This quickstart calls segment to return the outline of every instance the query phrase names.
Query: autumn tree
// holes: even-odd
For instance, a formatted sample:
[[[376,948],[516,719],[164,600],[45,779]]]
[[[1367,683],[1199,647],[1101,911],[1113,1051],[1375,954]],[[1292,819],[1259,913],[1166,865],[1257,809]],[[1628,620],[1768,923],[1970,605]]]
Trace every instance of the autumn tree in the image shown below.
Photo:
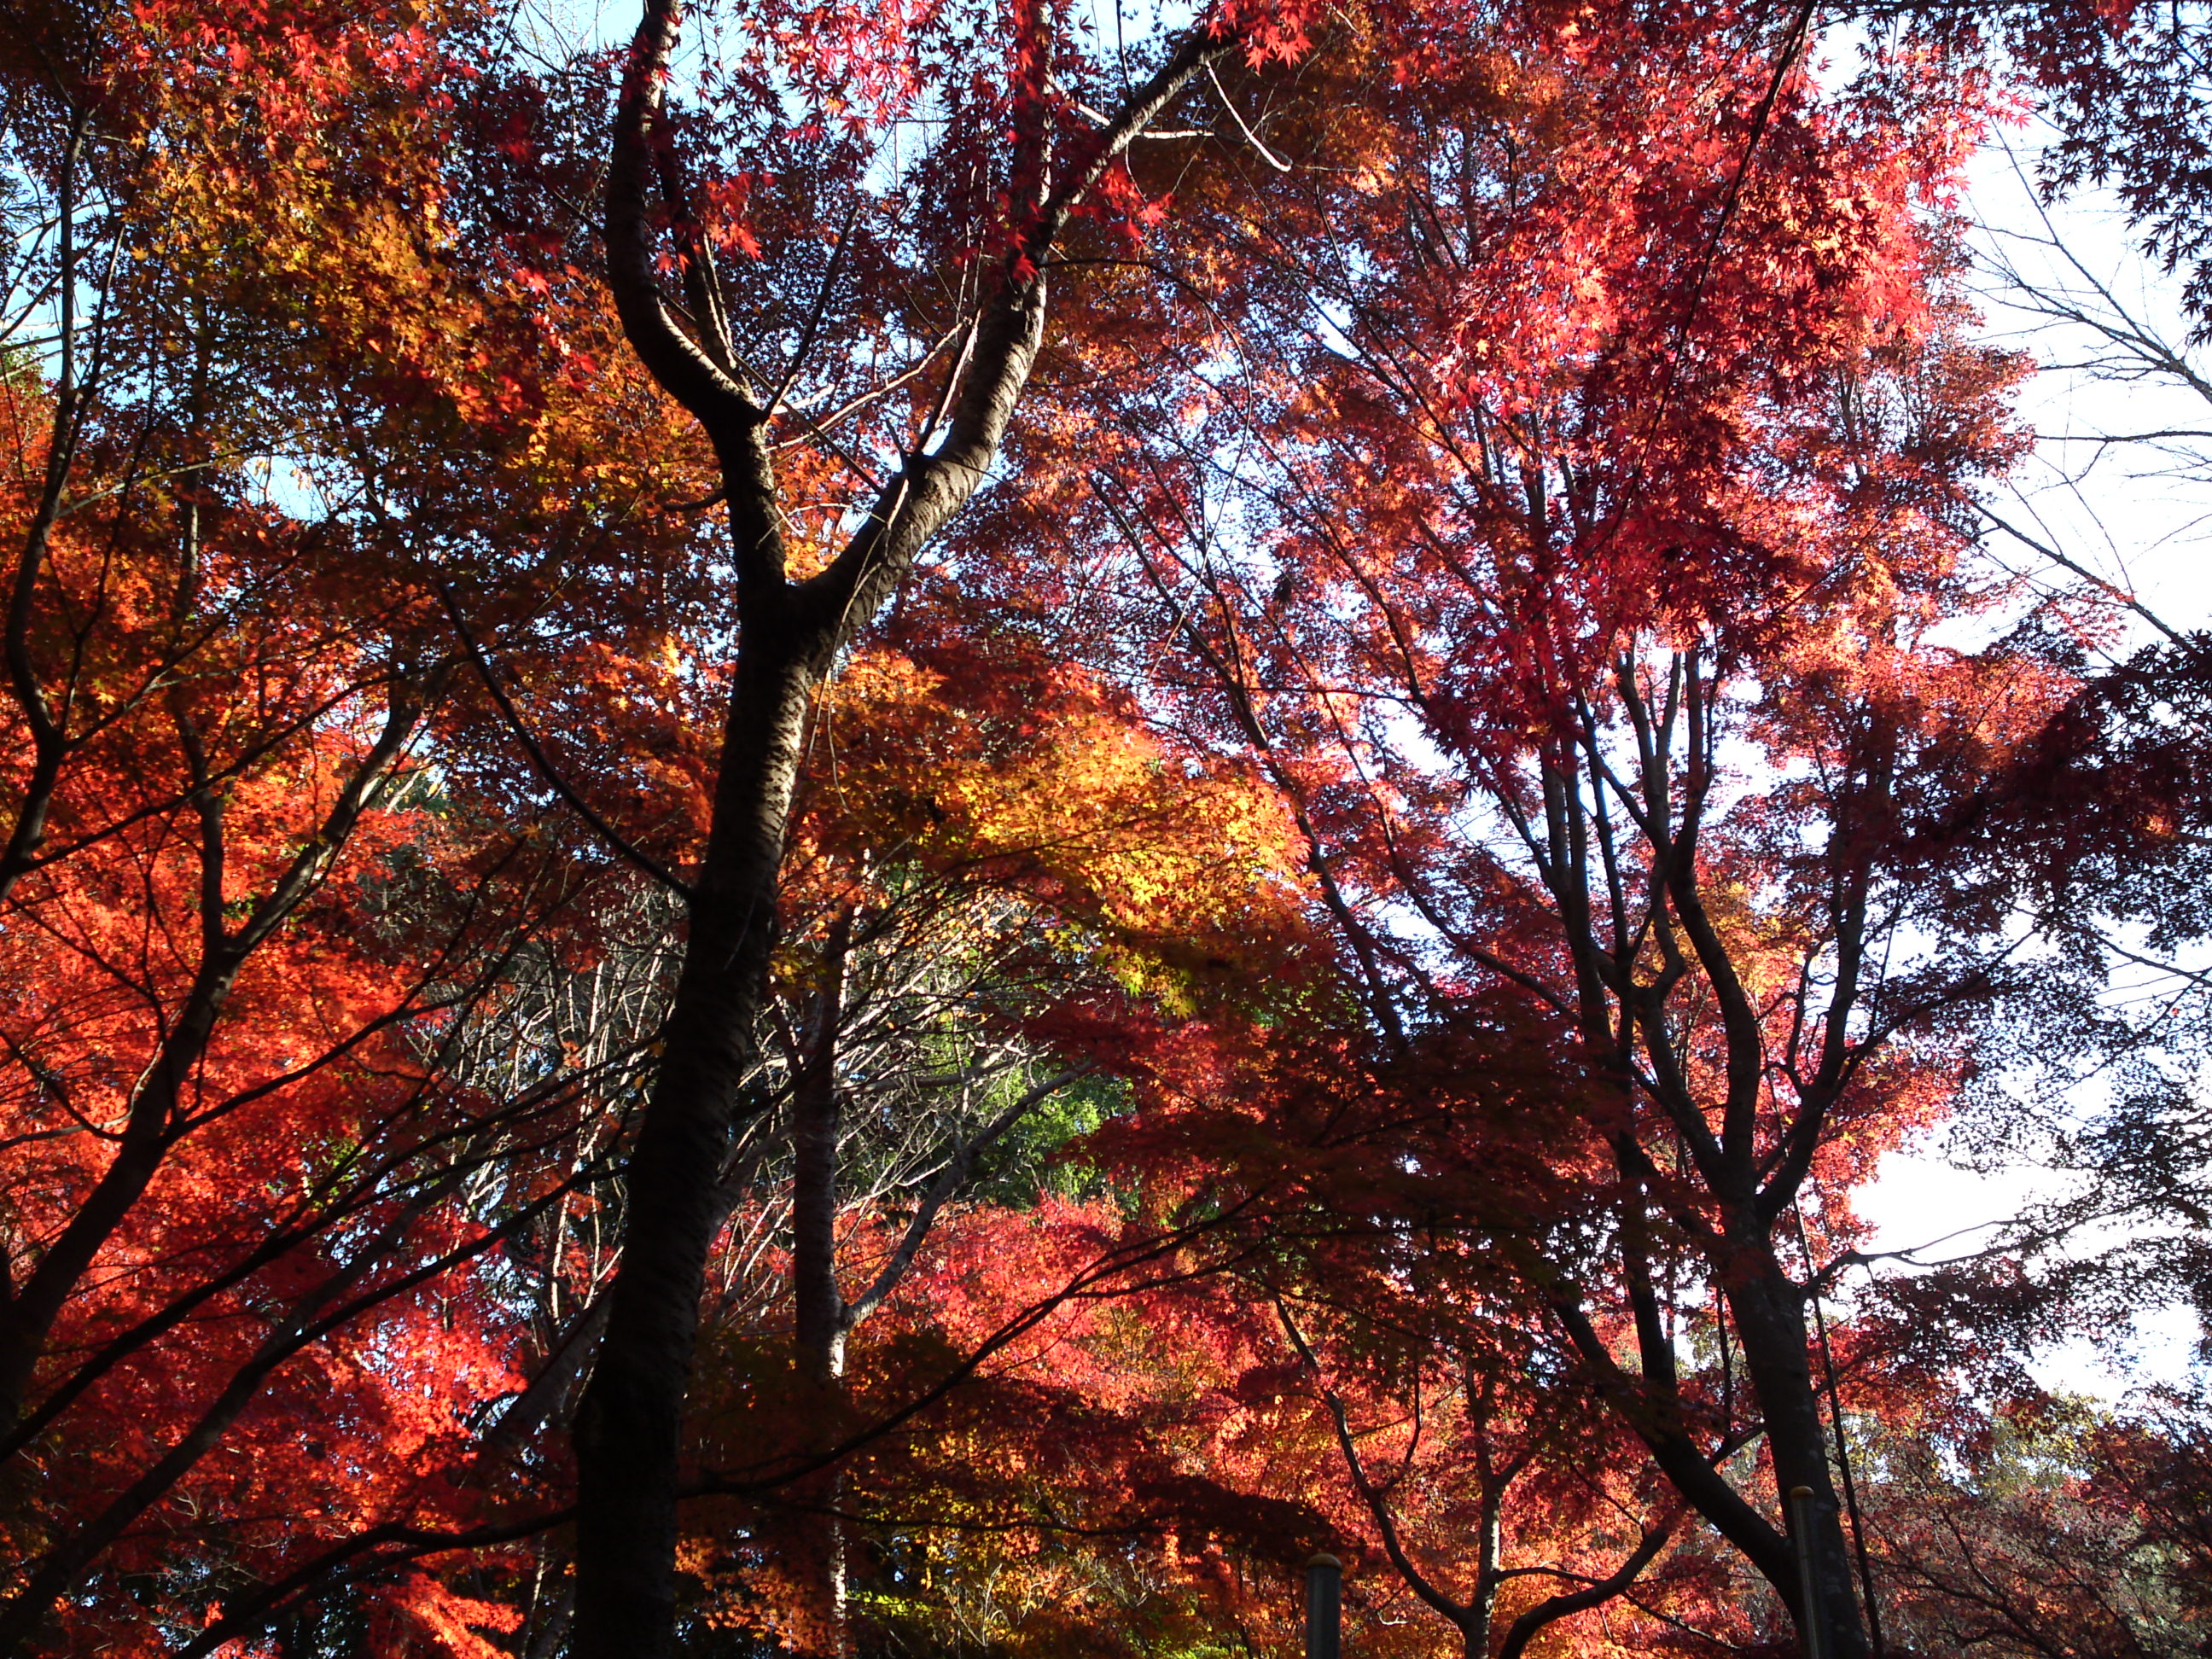
[[[1071,477],[1061,509],[1133,549],[1149,592],[1129,626],[1163,647],[1127,655],[1200,728],[1266,768],[1308,842],[1310,867],[1386,1045],[1462,1020],[1473,992],[1512,987],[1574,1033],[1604,1104],[1586,1122],[1606,1152],[1604,1221],[1549,1241],[1528,1267],[1565,1343],[1691,1504],[1754,1565],[1801,1626],[1817,1620],[1833,1654],[1869,1650],[1807,1306],[1855,1235],[1848,1194],[1878,1156],[1952,1097],[1960,1024],[2006,981],[1996,893],[1926,854],[1953,793],[1985,775],[2063,695],[2064,679],[2027,650],[1956,651],[1930,631],[1981,603],[1964,491],[2012,448],[1999,422],[2010,364],[1963,341],[1936,200],[1980,118],[1909,55],[1824,95],[1801,72],[1803,21],[1652,13],[1510,23],[1423,55],[1424,118],[1384,119],[1407,60],[1348,42],[1327,86],[1285,93],[1262,131],[1285,162],[1265,222],[1237,224],[1235,279],[1188,296],[1216,330],[1170,383],[1125,377],[1126,460]],[[1310,164],[1343,131],[1365,146],[1357,170]],[[1606,1338],[1611,1310],[1634,1332],[1632,1361]],[[1799,1551],[1813,1558],[1817,1607],[1800,1592]],[[1784,1499],[1811,1492],[1809,1536]]]
[[[1714,1577],[1693,1553],[1674,1551],[1687,1508],[1583,1378],[1550,1364],[1540,1308],[1514,1309],[1511,1296],[1446,1289],[1447,1252],[1432,1251],[1417,1271],[1418,1302],[1390,1295],[1389,1270],[1349,1285],[1323,1279],[1279,1291],[1273,1311],[1342,1466],[1340,1481],[1312,1470],[1316,1486],[1348,1485],[1373,1535],[1364,1554],[1380,1557],[1407,1592],[1449,1626],[1466,1656],[1518,1659],[1556,1624],[1601,1608],[1623,1618],[1656,1607],[1673,1625],[1711,1628],[1704,1595]],[[1336,1340],[1307,1328],[1326,1316]],[[1403,1271],[1404,1246],[1382,1260]],[[1364,1596],[1377,1601],[1371,1571]]]
[[[417,1144],[464,1153],[417,1195],[465,1262],[528,1238],[545,1362],[492,1436],[514,1452],[605,1329],[582,1429],[583,1642],[627,1641],[626,1583],[669,1613],[676,1418],[689,1360],[663,1340],[666,1271],[697,1284],[729,1172],[671,1133],[728,1128],[736,1053],[757,1109],[779,1096],[760,1059],[783,822],[815,684],[988,466],[1042,336],[1044,266],[1086,205],[1132,137],[1214,58],[1292,50],[1293,34],[1210,18],[1161,46],[1158,72],[1132,88],[1042,15],[1014,29],[1012,76],[958,69],[996,27],[947,14],[900,40],[823,17],[795,36],[761,25],[732,66],[701,71],[702,117],[679,135],[661,100],[675,15],[652,13],[620,108],[605,262],[574,210],[593,191],[592,58],[533,79],[476,14],[228,21],[182,6],[130,21],[32,13],[10,24],[20,181],[31,193],[19,325],[59,317],[52,352],[14,379],[24,538],[9,655],[27,745],[9,853],[18,902],[73,903],[62,881],[143,836],[173,899],[106,883],[109,923],[142,939],[204,936],[159,972],[98,956],[155,1047],[119,1157],[25,1224],[27,1281],[9,1289],[21,1371],[52,1342],[53,1312],[158,1172],[183,1170],[200,1120],[165,1100],[201,1088],[219,1030],[279,1045],[266,1078],[248,1068],[210,1119],[320,1089],[342,1100],[356,1060],[391,1083],[402,1140],[368,1186],[284,1237],[311,1250],[380,1200]],[[356,1583],[444,1537],[421,1517],[365,1528],[247,1579],[197,1646],[244,1630],[325,1572]],[[143,586],[174,595],[171,643],[108,646],[123,541],[174,511]],[[695,407],[730,465],[717,493],[610,340],[599,270],[650,365]],[[704,915],[666,1008],[638,920],[641,879]],[[30,1157],[74,1098],[58,1030],[20,1039]],[[738,514],[738,612],[704,616],[697,514],[718,495]],[[581,1196],[623,1141],[635,1066],[657,1035],[671,1108],[647,1108],[627,1191]],[[592,1267],[561,1311],[580,1218],[630,1223],[611,1312],[592,1307]],[[15,1607],[26,1631],[137,1510],[122,1506],[43,1564]],[[325,1319],[255,1358],[179,1457],[189,1462]],[[289,1133],[239,1131],[282,1172],[363,1132],[289,1118]],[[892,479],[841,560],[835,477],[873,461]],[[270,1007],[367,951],[346,1019],[318,988],[288,1003],[318,1040],[288,1045]],[[628,957],[614,1024],[574,1028],[575,987]],[[690,308],[679,326],[653,296],[654,237],[674,236]],[[103,949],[79,922],[19,933],[52,978],[71,951]],[[774,387],[742,365],[781,325],[794,371]],[[885,173],[876,153],[918,111],[934,133]],[[225,1283],[220,1268],[136,1335],[158,1334]],[[227,684],[252,717],[191,713],[180,700]],[[699,700],[726,703],[727,744],[691,742]],[[799,436],[781,463],[805,507],[761,493],[775,447]],[[58,524],[105,507],[111,540],[70,544]],[[717,157],[770,161],[684,189],[685,169]],[[436,1254],[392,1271],[397,1296],[453,1265]],[[231,1010],[247,961],[271,963],[265,996]],[[849,222],[825,244],[809,210],[834,199]],[[143,748],[147,720],[176,725],[171,760]],[[638,1531],[609,1521],[633,1497],[659,1518]],[[92,667],[137,678],[87,704]],[[258,900],[246,884],[246,827],[268,874]],[[787,89],[825,118],[787,120]],[[261,1179],[222,1182],[249,1208]],[[512,1305],[484,1289],[447,1306]],[[125,731],[137,748],[89,763]]]
[[[686,885],[687,940],[660,1066],[625,1170],[629,1221],[598,1362],[578,1419],[578,1654],[665,1651],[672,1621],[683,1407],[721,1168],[732,1128],[764,1109],[755,1048],[774,937],[787,822],[813,688],[993,467],[1046,335],[1050,272],[1073,227],[1137,137],[1218,58],[1287,54],[1295,33],[1264,18],[1210,11],[1158,44],[1142,74],[1091,47],[1066,20],[1042,8],[1005,20],[947,9],[888,30],[830,7],[746,19],[733,62],[702,67],[698,113],[687,120],[670,99],[679,13],[648,4],[623,73],[606,195],[607,278],[631,343],[663,386],[700,422],[716,455],[733,544],[735,657],[703,853]],[[662,247],[671,250],[682,300],[661,286]]]
[[[9,1502],[5,1645],[166,1640],[252,1607],[315,1564],[402,1557],[485,1524],[470,1475],[483,1409],[533,1363],[504,1291],[501,1254],[608,1171],[605,1115],[618,1112],[642,1040],[623,1040],[584,1061],[482,1054],[519,957],[592,949],[592,914],[623,885],[593,841],[539,825],[545,787],[479,680],[483,639],[452,617],[455,594],[483,631],[511,620],[516,572],[562,562],[574,600],[592,582],[587,514],[668,475],[603,470],[638,408],[595,392],[596,421],[572,422],[592,315],[562,340],[513,265],[457,259],[455,173],[483,159],[466,12],[289,9],[273,20],[177,5],[112,15],[70,7],[16,9],[0,28],[7,86],[9,686],[5,809],[7,1197],[0,1340]],[[513,1617],[398,1570],[368,1597],[378,1629],[456,1632]],[[664,554],[686,539],[655,523],[638,540]]]
[[[1990,1413],[1968,1409],[1930,1412],[1879,1449],[1884,1513],[1883,1572],[1897,1599],[1898,1638],[1923,1651],[1972,1649],[2005,1654],[2178,1655],[2199,1650],[2204,1638],[2203,1491],[2206,1471],[2202,1413],[2170,1396],[2142,1413],[2118,1415],[2085,1401],[2037,1398]]]

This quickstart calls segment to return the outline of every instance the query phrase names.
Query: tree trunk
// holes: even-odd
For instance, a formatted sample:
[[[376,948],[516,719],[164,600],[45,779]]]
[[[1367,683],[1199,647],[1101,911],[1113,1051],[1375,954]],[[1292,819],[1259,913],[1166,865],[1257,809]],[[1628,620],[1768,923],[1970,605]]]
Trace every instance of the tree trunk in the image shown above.
[[[801,653],[747,640],[741,649],[709,841],[658,1077],[628,1167],[622,1265],[612,1285],[606,1333],[575,1424],[579,1506],[575,1659],[665,1659],[673,1650],[681,1429],[708,1251],[723,1218],[717,1194],[733,1127],[766,1106],[755,1040],[775,931],[778,872],[815,665]]]
[[[1796,1583],[1775,1586],[1791,1606],[1802,1637],[1815,1617],[1820,1621],[1823,1659],[1869,1659],[1871,1651],[1863,1625],[1828,1459],[1828,1444],[1810,1371],[1803,1292],[1775,1263],[1768,1249],[1754,1242],[1759,1260],[1747,1275],[1726,1286],[1749,1379],[1759,1405],[1772,1465],[1787,1516],[1789,1492],[1802,1486],[1813,1492],[1813,1535],[1809,1541],[1817,1607],[1802,1607],[1802,1595]],[[1808,1547],[1790,1521],[1793,1541],[1801,1552]]]
[[[794,1300],[794,1335],[800,1370],[808,1380],[826,1388],[842,1375],[848,1310],[836,1274],[842,1109],[836,1077],[838,1029],[842,1015],[844,961],[849,941],[850,915],[841,915],[833,924],[825,948],[811,1041],[793,1095],[793,1287]]]
[[[834,1427],[842,1420],[842,1382],[849,1313],[836,1273],[842,1109],[836,1071],[845,958],[849,939],[849,914],[835,921],[825,950],[813,1040],[793,1095],[793,1277],[795,1349],[801,1385],[821,1400],[820,1419]],[[798,1491],[800,1556],[812,1574],[807,1650],[836,1659],[846,1651],[847,1541],[840,1517],[846,1486],[842,1471],[831,1468],[808,1479]]]

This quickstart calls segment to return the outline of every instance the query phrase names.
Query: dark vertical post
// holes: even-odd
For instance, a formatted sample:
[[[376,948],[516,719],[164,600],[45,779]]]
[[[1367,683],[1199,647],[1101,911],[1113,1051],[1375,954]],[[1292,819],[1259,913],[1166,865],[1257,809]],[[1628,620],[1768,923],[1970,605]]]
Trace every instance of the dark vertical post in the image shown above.
[[[1305,1628],[1305,1659],[1341,1659],[1341,1564],[1336,1557],[1327,1553],[1316,1553],[1306,1565]]]
[[[1799,1486],[1790,1489],[1789,1500],[1790,1528],[1796,1556],[1801,1595],[1804,1609],[1802,1623],[1804,1659],[1829,1659],[1826,1618],[1814,1560],[1814,1493],[1809,1486]]]

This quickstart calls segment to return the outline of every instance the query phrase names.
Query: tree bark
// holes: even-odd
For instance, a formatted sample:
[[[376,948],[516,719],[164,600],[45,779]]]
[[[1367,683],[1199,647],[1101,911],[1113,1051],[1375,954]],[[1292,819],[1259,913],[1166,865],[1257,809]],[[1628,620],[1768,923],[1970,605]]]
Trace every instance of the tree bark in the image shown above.
[[[849,913],[836,918],[827,942],[811,1044],[793,1093],[793,1287],[794,1302],[794,1338],[802,1377],[826,1391],[842,1376],[848,1311],[836,1275],[836,1221],[838,1213],[842,1105],[836,1075],[838,1036],[842,1009],[844,959],[849,943]]]
[[[801,1384],[813,1393],[833,1425],[843,1416],[842,1382],[851,1313],[837,1280],[837,1227],[842,1104],[837,1079],[838,1038],[842,1012],[845,957],[849,945],[850,915],[846,911],[834,921],[826,946],[811,1046],[793,1094],[793,1277],[795,1349]],[[847,1651],[848,1542],[840,1516],[846,1486],[842,1471],[832,1468],[808,1478],[799,1492],[804,1559],[814,1578],[809,1650],[833,1659]]]

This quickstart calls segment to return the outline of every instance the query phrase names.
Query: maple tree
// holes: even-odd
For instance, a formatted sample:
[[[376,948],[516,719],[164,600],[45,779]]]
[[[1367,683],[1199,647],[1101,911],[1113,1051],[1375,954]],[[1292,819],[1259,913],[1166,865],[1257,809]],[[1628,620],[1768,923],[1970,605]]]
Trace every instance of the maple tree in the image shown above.
[[[1306,1194],[1313,1208],[1267,1206],[1268,1249],[1256,1285],[1235,1287],[1238,1302],[1264,1328],[1247,1340],[1256,1362],[1233,1383],[1242,1401],[1273,1400],[1262,1428],[1240,1422],[1240,1437],[1270,1445],[1276,1483],[1292,1470],[1296,1490],[1335,1497],[1332,1522],[1358,1555],[1387,1567],[1402,1588],[1364,1596],[1377,1619],[1408,1599],[1444,1620],[1466,1654],[1520,1656],[1562,1620],[1606,1609],[1608,1641],[1633,1650],[1675,1615],[1690,1612],[1708,1629],[1717,1576],[1709,1553],[1680,1546],[1685,1508],[1585,1376],[1554,1363],[1542,1301],[1529,1297],[1508,1266],[1537,1216],[1559,1224],[1586,1205],[1546,1162],[1573,1129],[1574,1100],[1556,1098],[1559,1054],[1507,1042],[1486,1051],[1432,1042],[1388,1072],[1357,1077],[1365,1098],[1337,1108]]]
[[[1122,377],[1133,464],[1096,490],[1085,524],[1139,550],[1176,658],[1146,666],[1201,728],[1255,757],[1284,792],[1384,1042],[1458,1019],[1474,987],[1513,986],[1576,1031],[1611,1103],[1593,1115],[1612,1216],[1548,1245],[1532,1269],[1563,1336],[1677,1488],[1841,1654],[1868,1642],[1811,1353],[1807,1304],[1831,1271],[1798,1259],[1796,1214],[1832,1260],[1854,1242],[1847,1193],[1887,1147],[1945,1109],[1956,1079],[1959,1023],[2006,981],[1997,892],[1928,854],[1948,805],[2033,732],[2069,688],[2032,650],[1948,648],[1929,630],[1977,605],[1962,490],[2010,451],[2000,416],[2010,364],[1962,342],[1942,296],[1948,255],[1929,214],[1979,120],[1972,100],[1910,59],[1880,62],[1838,98],[1821,99],[1792,64],[1795,39],[1673,15],[1496,30],[1462,57],[1424,61],[1427,122],[1366,128],[1364,171],[1293,166],[1264,225],[1243,222],[1234,275],[1201,296],[1243,373],[1212,343],[1155,401],[1157,378]],[[1761,1461],[1741,1471],[1722,1387],[1734,1352],[1759,1424]],[[1392,95],[1400,70],[1380,52],[1366,82],[1334,82],[1316,110]],[[1289,100],[1270,140],[1294,158],[1327,131]],[[1600,1309],[1632,1315],[1634,1364],[1607,1338]],[[1776,1519],[1794,1487],[1813,1493],[1814,1532]],[[1711,1358],[1686,1374],[1675,1333],[1702,1327]],[[1813,1551],[1820,1611],[1801,1593],[1797,1549]]]
[[[753,1383],[790,1358],[790,1388],[705,1407],[727,1452],[700,1451],[708,1467],[750,1468],[754,1498],[798,1510],[780,1568],[802,1596],[781,1628],[799,1646],[842,1648],[845,1540],[841,1522],[803,1519],[808,1504],[841,1513],[862,1495],[841,1470],[785,1488],[778,1461],[800,1465],[943,1383],[895,1346],[909,1327],[893,1296],[933,1258],[939,1225],[957,1221],[975,1192],[1000,1186],[1017,1210],[1052,1195],[1023,1175],[1025,1142],[1046,1149],[1111,1103],[1094,1035],[1156,1000],[1184,1005],[1240,961],[1284,950],[1301,932],[1279,878],[1282,838],[1264,797],[1187,764],[1172,767],[1123,701],[1017,641],[988,636],[874,649],[847,663],[816,712],[835,764],[802,775],[784,898],[787,930],[777,976],[781,1130],[745,1176],[733,1225],[750,1239],[787,1242],[756,1257],[723,1285],[706,1315],[717,1360],[701,1383],[714,1402],[729,1366]],[[1007,1270],[1041,1310],[1057,1300],[1055,1253]],[[848,1374],[848,1348],[878,1316],[892,1334],[861,1343],[862,1374]],[[992,689],[954,703],[946,689],[960,681]],[[952,1352],[994,1340],[988,1325]]]
[[[860,29],[836,9],[750,33],[722,105],[752,169],[789,144],[817,154],[804,185],[769,209],[755,173],[693,185],[665,89],[680,21],[673,3],[648,3],[623,73],[607,189],[607,279],[631,343],[660,384],[700,422],[715,452],[732,534],[737,635],[729,702],[699,868],[686,887],[687,937],[655,1081],[624,1170],[629,1217],[599,1354],[577,1416],[577,1654],[665,1651],[672,1632],[682,1418],[707,1257],[720,1221],[715,1199],[732,1128],[767,1109],[753,1048],[775,935],[785,833],[811,690],[994,463],[1044,336],[1049,264],[1073,216],[1134,140],[1208,65],[1241,44],[1233,16],[1205,15],[1168,43],[1156,69],[1125,90],[1048,8],[1000,21],[923,12],[897,28]],[[849,316],[836,283],[846,258],[876,264],[919,259],[937,279],[917,315]],[[788,409],[808,434],[813,465],[786,463],[800,489],[836,492],[788,531],[773,422]],[[943,102],[940,139],[879,184],[881,141],[926,94]],[[659,283],[655,208],[670,223],[689,327],[678,325]],[[763,286],[726,283],[716,248],[716,212]],[[847,225],[827,250],[817,238],[822,205],[847,202]],[[787,79],[805,101],[796,122],[769,92]],[[814,299],[804,312],[780,284],[813,276]],[[848,494],[830,481],[840,465],[863,481]],[[1096,82],[1110,113],[1084,114]],[[883,354],[908,362],[885,379]],[[836,397],[823,416],[796,413]]]

